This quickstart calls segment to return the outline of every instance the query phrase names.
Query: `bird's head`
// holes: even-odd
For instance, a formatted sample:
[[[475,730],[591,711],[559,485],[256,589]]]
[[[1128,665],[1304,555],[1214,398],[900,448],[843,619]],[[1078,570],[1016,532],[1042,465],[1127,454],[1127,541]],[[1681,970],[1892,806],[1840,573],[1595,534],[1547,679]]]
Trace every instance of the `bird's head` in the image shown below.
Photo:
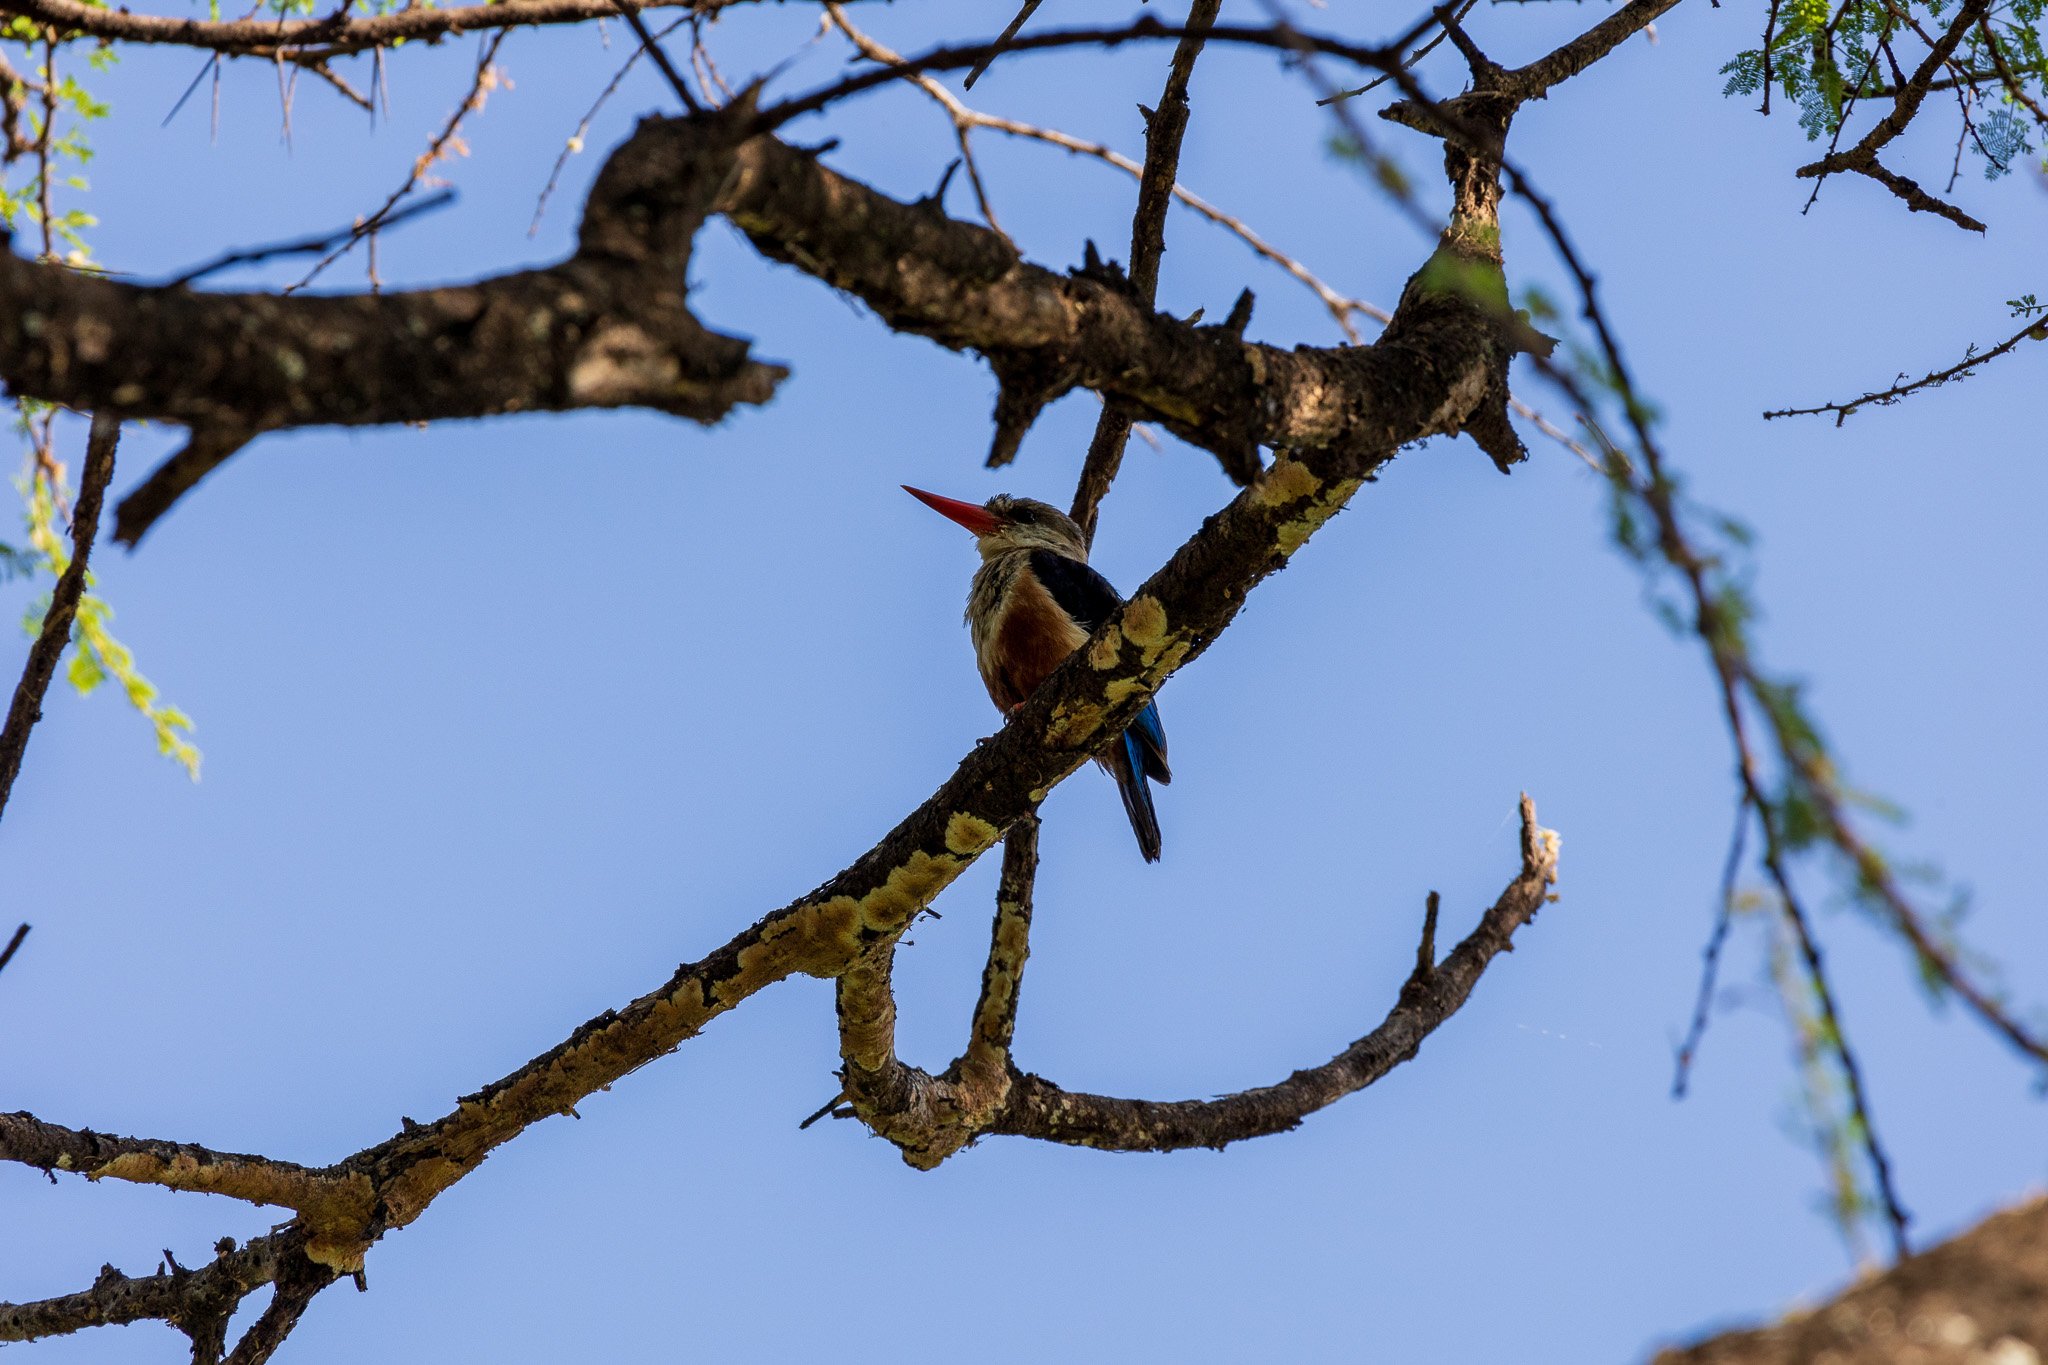
[[[936,511],[974,533],[984,561],[1017,550],[1043,549],[1086,562],[1087,544],[1076,522],[1055,507],[1032,499],[999,494],[980,505],[947,498],[905,485],[905,490]]]

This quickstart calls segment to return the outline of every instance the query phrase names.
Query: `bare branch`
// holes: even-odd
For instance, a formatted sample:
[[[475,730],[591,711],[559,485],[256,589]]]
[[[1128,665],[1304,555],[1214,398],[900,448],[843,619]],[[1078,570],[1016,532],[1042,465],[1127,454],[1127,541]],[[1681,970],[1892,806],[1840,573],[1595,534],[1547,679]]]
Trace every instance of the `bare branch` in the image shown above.
[[[1888,406],[1913,393],[1968,378],[1978,366],[2012,351],[2026,340],[2048,340],[2048,322],[2033,320],[2006,340],[1981,353],[1973,345],[1963,359],[1954,365],[1910,381],[1903,378],[1888,389],[1871,392],[1850,400],[1826,403],[1812,407],[1766,411],[1762,416],[1767,420],[1792,416],[1834,413],[1837,427],[1842,425],[1850,414],[1865,406]]]
[[[1355,343],[1363,340],[1352,318],[1362,314],[1384,324],[1392,315],[1371,302],[1342,295],[1295,258],[1279,250],[1241,219],[1195,193],[1184,184],[1176,183],[1172,193],[1182,204],[1240,238],[1256,254],[1282,269],[1317,295],[1349,340]],[[940,82],[928,76],[912,75],[909,80],[946,110],[963,139],[968,129],[987,129],[1023,139],[1038,141],[1107,164],[1137,179],[1143,175],[1143,163],[1097,141],[968,107]],[[905,59],[851,24],[837,5],[827,4],[828,14],[863,54],[884,64],[901,64]]]
[[[0,948],[0,969],[4,969],[16,954],[32,927],[28,922],[22,922],[13,932],[4,948]]]
[[[1007,1080],[1023,971],[1028,955],[1038,848],[1039,821],[1036,816],[1025,816],[1005,833],[1004,855],[991,934],[991,943],[967,1044],[959,1062],[962,1073],[974,1077]]]
[[[289,1232],[260,1237],[239,1248],[231,1238],[222,1240],[211,1264],[192,1270],[170,1262],[155,1275],[131,1278],[107,1264],[90,1288],[73,1294],[20,1305],[0,1303],[0,1342],[32,1341],[40,1337],[68,1334],[88,1328],[152,1320],[164,1321],[191,1335],[202,1331],[218,1342],[218,1332],[241,1298],[278,1278],[282,1266],[304,1267],[303,1238]]]
[[[1396,63],[1387,73],[1408,98],[1379,111],[1380,117],[1440,136],[1458,131],[1458,125],[1472,121],[1487,127],[1493,120],[1509,118],[1522,103],[1546,97],[1550,89],[1578,75],[1675,6],[1680,0],[1633,0],[1544,57],[1511,71],[1495,65],[1464,37],[1455,12],[1448,6],[1440,6],[1435,15],[1454,42],[1460,41],[1475,76],[1471,91],[1435,102],[1425,97],[1404,65]]]
[[[939,218],[927,209],[899,203],[835,174],[793,149],[763,138],[749,145],[719,207],[763,250],[860,297],[891,327],[988,356],[1007,392],[1042,403],[1078,386],[1131,402],[1183,438],[1216,454],[1228,473],[1241,482],[1256,476],[1259,445],[1287,448],[1374,445],[1419,414],[1388,412],[1415,388],[1439,391],[1442,372],[1412,366],[1416,353],[1390,331],[1371,347],[1285,349],[1245,342],[1225,325],[1195,327],[1153,312],[1088,271],[1063,276],[1020,261],[1013,247],[995,232]],[[1497,357],[1512,345],[1482,301],[1461,295],[1457,309],[1464,325],[1478,323],[1491,335],[1483,348]],[[1434,307],[1408,310],[1409,324],[1434,313]],[[919,263],[916,272],[898,267],[905,255]]]
[[[467,116],[484,108],[486,97],[499,81],[494,59],[509,32],[501,29],[482,41],[470,86],[440,131],[431,139],[427,148],[414,162],[405,180],[376,211],[357,221],[341,240],[297,282],[283,291],[287,295],[307,286],[365,238],[372,238],[373,262],[375,234],[411,213],[399,209],[403,201],[415,191],[428,171],[448,154],[451,146],[459,147],[458,134]]]
[[[216,21],[138,14],[75,0],[7,0],[7,11],[41,24],[107,41],[175,45],[209,50],[228,56],[275,58],[304,63],[390,46],[401,41],[434,41],[465,33],[534,25],[572,24],[618,16],[620,0],[532,0],[440,8],[413,5],[384,14],[349,18],[345,4],[328,16],[314,19],[270,18]],[[745,0],[623,0],[634,11],[682,8],[700,16],[715,14]]]
[[[1177,181],[1180,152],[1189,117],[1188,90],[1196,60],[1220,8],[1220,0],[1192,0],[1187,26],[1189,33],[1177,44],[1158,107],[1146,113],[1146,158],[1140,175],[1130,254],[1129,282],[1136,299],[1148,306],[1155,305],[1164,245],[1165,220]],[[1118,473],[1132,424],[1131,411],[1116,403],[1104,403],[1078,479],[1071,514],[1087,542],[1092,543],[1100,506]]]
[[[1737,893],[1737,879],[1742,867],[1752,806],[1746,789],[1738,798],[1736,817],[1723,869],[1713,926],[1703,953],[1702,969],[1691,1022],[1676,1055],[1672,1095],[1675,1100],[1686,1096],[1692,1066],[1710,1021],[1721,956],[1732,925]]]
[[[188,286],[206,277],[240,265],[254,264],[284,256],[322,253],[359,238],[366,229],[360,222],[348,227],[314,237],[227,252],[168,281],[167,287]],[[421,200],[389,213],[377,225],[378,230],[386,230],[446,206],[454,201],[454,190],[445,188]]]
[[[1893,108],[1852,147],[1843,151],[1831,151],[1828,155],[1795,171],[1798,177],[1818,179],[1837,172],[1855,172],[1879,182],[1904,201],[1911,210],[1935,213],[1971,231],[1984,232],[1985,226],[1959,209],[1926,193],[1914,180],[1883,167],[1876,154],[1908,127],[1935,80],[1969,30],[1988,13],[1990,0],[1965,0],[1950,25],[1931,46],[1926,58],[1895,94]]]
[[[223,1195],[256,1204],[289,1208],[316,1221],[362,1219],[373,1196],[366,1182],[260,1156],[216,1151],[193,1144],[124,1137],[62,1127],[21,1112],[0,1115],[0,1160],[19,1162],[48,1172],[63,1171],[94,1180],[106,1178],[196,1192]]]
[[[90,555],[97,529],[103,497],[113,472],[121,419],[110,412],[96,412],[91,425],[86,458],[71,525],[73,546],[71,555],[53,590],[51,602],[29,654],[0,731],[0,813],[4,811],[22,763],[31,730],[42,717],[41,707],[57,664],[70,641],[72,628],[86,582]],[[27,929],[24,924],[5,954],[10,957]]]
[[[1127,25],[1061,30],[1018,37],[1009,43],[985,42],[936,48],[886,69],[870,70],[762,111],[760,130],[771,131],[792,120],[820,110],[843,99],[918,73],[968,67],[996,53],[1009,55],[1079,46],[1114,48],[1131,41],[1180,40],[1190,35],[1192,28],[1165,25],[1148,14]],[[1374,69],[1398,69],[1398,57],[1406,37],[1382,47],[1357,44],[1331,36],[1305,32],[1284,24],[1269,26],[1213,26],[1203,31],[1204,38],[1292,53],[1309,52],[1332,56]]]
[[[670,60],[658,37],[648,27],[629,0],[615,0],[616,7],[640,42],[641,48],[655,64],[687,112],[694,113],[701,112],[701,107]]]
[[[1677,4],[1680,0],[1633,0],[1545,56],[1506,74],[1506,86],[1520,101],[1545,98],[1551,89],[1579,74],[1609,54],[1625,40],[1648,27]]]
[[[712,424],[739,405],[765,402],[787,370],[750,360],[746,341],[708,331],[688,312],[685,286],[693,236],[733,164],[734,138],[751,111],[737,107],[625,143],[605,166],[589,198],[575,255],[553,267],[501,276],[472,285],[385,294],[282,298],[268,294],[215,294],[119,283],[0,252],[0,371],[14,391],[79,408],[116,407],[129,416],[166,419],[195,429],[193,449],[166,472],[173,496],[222,459],[235,437],[305,425],[362,425],[526,411],[640,405]],[[161,506],[124,513],[120,536],[132,544]],[[152,498],[169,486],[152,480]]]
[[[843,999],[886,997],[888,947],[941,890],[1129,722],[1166,679],[1203,653],[1235,617],[1251,589],[1280,568],[1404,444],[1458,429],[1503,379],[1514,340],[1495,296],[1505,294],[1497,256],[1468,249],[1481,233],[1451,233],[1409,285],[1382,339],[1371,347],[1291,352],[1242,342],[1243,318],[1207,329],[1164,318],[1100,277],[1059,275],[1024,263],[1000,236],[885,197],[766,137],[743,141],[749,109],[682,120],[651,120],[607,162],[593,190],[577,255],[561,266],[459,290],[352,300],[218,296],[126,287],[0,259],[0,304],[23,299],[43,347],[30,346],[18,309],[0,308],[0,372],[32,393],[37,385],[121,388],[129,411],[167,412],[198,427],[292,425],[350,407],[394,411],[393,387],[354,382],[347,350],[295,357],[312,377],[239,379],[194,354],[222,334],[188,326],[171,351],[164,320],[247,325],[244,344],[276,343],[279,321],[318,317],[387,365],[412,341],[391,342],[408,318],[430,323],[464,302],[550,287],[601,295],[591,312],[663,305],[677,315],[690,242],[706,211],[725,211],[763,251],[862,297],[892,326],[986,353],[1006,380],[1035,367],[1163,411],[1161,419],[1233,453],[1249,486],[1204,525],[928,799],[854,864],[618,1011],[608,1011],[444,1115],[323,1170],[144,1139],[110,1139],[17,1116],[0,1127],[14,1160],[291,1206],[300,1212],[286,1232],[305,1290],[286,1288],[244,1345],[260,1359],[321,1284],[356,1271],[377,1238],[412,1221],[500,1145],[672,1050],[754,993],[794,974],[847,978]],[[172,1300],[200,1358],[218,1355],[239,1282],[218,1301]],[[426,357],[405,379],[416,404],[492,409],[489,395],[433,393],[449,362]],[[887,1081],[888,1016],[873,1010],[852,1050]],[[461,317],[463,349],[502,364],[492,327],[472,309]],[[1432,977],[1429,992],[1452,990],[1466,958],[1499,950],[1481,934]],[[519,344],[533,347],[535,312],[573,306],[552,295],[518,298]],[[1001,1004],[991,1000],[977,1029],[984,1058],[1001,1037]],[[952,1093],[972,1120],[992,1103],[971,1085]],[[954,1149],[985,1125],[975,1121],[946,1131]],[[1450,998],[1431,994],[1409,1012],[1419,1019]],[[1281,449],[1269,467],[1256,456],[1260,440]],[[14,1310],[0,1332],[21,1329],[25,1310]]]
[[[990,63],[1006,49],[1010,42],[1041,5],[1043,0],[1023,0],[1022,4],[985,56],[974,64],[963,80],[963,88],[971,89]]]
[[[1427,974],[1417,968],[1382,1024],[1324,1064],[1296,1072],[1277,1084],[1209,1100],[1163,1102],[1112,1098],[1066,1091],[1036,1076],[1019,1077],[1011,1101],[990,1131],[1109,1150],[1164,1151],[1196,1147],[1221,1148],[1229,1143],[1293,1129],[1308,1115],[1367,1086],[1416,1054],[1423,1040],[1463,1005],[1494,956],[1512,948],[1512,938],[1550,899],[1557,874],[1558,836],[1536,825],[1533,802],[1522,798],[1522,869],[1468,937]]]

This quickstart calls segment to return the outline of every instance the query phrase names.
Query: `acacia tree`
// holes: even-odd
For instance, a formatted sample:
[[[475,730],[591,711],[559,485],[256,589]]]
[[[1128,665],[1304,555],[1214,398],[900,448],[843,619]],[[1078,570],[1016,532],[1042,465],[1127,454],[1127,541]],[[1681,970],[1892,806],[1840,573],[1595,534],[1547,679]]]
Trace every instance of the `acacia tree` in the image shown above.
[[[1514,122],[1530,101],[1569,102],[1576,78],[1627,53],[1678,0],[1632,0],[1598,19],[1561,9],[1553,46],[1516,66],[1492,55],[1475,0],[1427,11],[1379,41],[1326,30],[1277,9],[1224,17],[1218,4],[1063,27],[1027,3],[999,36],[935,35],[924,51],[895,53],[834,4],[821,17],[864,60],[846,78],[793,94],[716,68],[706,23],[745,24],[746,4],[578,0],[204,20],[103,9],[75,0],[3,0],[15,63],[1,70],[15,242],[0,262],[0,366],[30,439],[29,548],[13,558],[55,580],[0,742],[0,803],[12,788],[46,691],[68,647],[75,683],[116,676],[170,751],[192,761],[181,714],[162,704],[108,628],[87,574],[124,422],[174,423],[188,443],[117,501],[110,538],[131,548],[216,470],[280,432],[311,426],[373,427],[539,411],[642,407],[708,426],[769,400],[823,357],[772,364],[692,312],[692,257],[708,219],[722,216],[758,251],[862,302],[879,325],[981,357],[999,384],[987,462],[1009,463],[1048,404],[1084,388],[1104,402],[1077,479],[1072,515],[1092,534],[1134,428],[1160,428],[1210,456],[1239,488],[996,734],[846,869],[434,1118],[324,1167],[152,1138],[118,1137],[24,1113],[0,1116],[0,1156],[45,1170],[213,1193],[289,1211],[273,1233],[143,1277],[110,1270],[75,1294],[0,1308],[0,1341],[159,1318],[188,1335],[195,1361],[268,1359],[322,1289],[362,1274],[380,1238],[415,1221],[494,1150],[675,1049],[766,986],[797,974],[835,981],[841,1089],[820,1112],[858,1121],[926,1169],[995,1134],[1129,1152],[1215,1147],[1284,1131],[1410,1060],[1554,893],[1559,844],[1522,797],[1519,867],[1474,928],[1440,956],[1436,898],[1426,905],[1415,966],[1375,1027],[1326,1062],[1218,1100],[1163,1102],[1079,1093],[1022,1069],[1010,1052],[1032,919],[1039,805],[1235,620],[1248,597],[1413,443],[1463,434],[1505,474],[1542,448],[1593,465],[1611,489],[1615,543],[1641,568],[1657,610],[1705,653],[1733,751],[1738,811],[1693,1027],[1679,1053],[1680,1088],[1707,1024],[1721,942],[1745,905],[1768,920],[1844,1222],[1871,1216],[1904,1255],[1908,1220],[1796,868],[1821,867],[1901,945],[1920,974],[2035,1066],[2048,1047],[1875,846],[1799,689],[1757,661],[1740,526],[1688,500],[1585,258],[1515,142]],[[396,194],[340,233],[224,255],[171,281],[141,282],[98,271],[84,254],[86,221],[56,198],[92,98],[70,68],[129,44],[174,44],[221,62],[263,61],[369,106],[407,46],[483,34],[473,87]],[[623,61],[655,64],[681,112],[647,119],[607,157],[583,204],[575,252],[558,263],[426,290],[302,292],[219,292],[198,286],[226,267],[296,254],[324,268],[430,204],[426,176],[498,79],[497,46],[512,28],[594,24],[616,17],[633,31]],[[1801,177],[1859,176],[1968,232],[1984,225],[1898,169],[1894,145],[1944,91],[1957,100],[1957,148],[2003,170],[2047,127],[2038,3],[1907,5],[1881,0],[1789,8],[1773,1],[1754,49],[1731,55],[1730,91],[1788,99],[1828,149]],[[1338,175],[1362,174],[1432,236],[1391,309],[1352,299],[1178,180],[1199,58],[1222,44],[1270,50],[1332,111]],[[1044,141],[1119,167],[1137,182],[1128,251],[1049,266],[1029,261],[999,227],[972,141],[979,131]],[[1002,870],[987,961],[961,1055],[934,1073],[897,1056],[891,965],[904,932],[969,865],[1002,843]],[[1158,51],[1161,88],[1145,112],[1143,158],[968,104],[981,73],[1040,54],[1127,44]],[[1224,226],[1313,291],[1352,339],[1329,347],[1254,340],[1249,290],[1217,321],[1155,308],[1169,207],[1177,201]],[[938,105],[961,155],[928,198],[907,204],[830,168],[830,146],[796,141],[790,126],[873,90],[907,87]],[[2043,306],[2024,296],[2010,338],[1892,387],[1771,416],[1848,416],[1948,382],[2044,336]],[[1417,134],[1441,143],[1447,207],[1400,171],[1388,140]],[[1577,293],[1562,302],[1511,284],[1513,251],[1555,253]],[[61,411],[92,415],[74,495],[58,448]],[[1526,206],[1541,238],[1510,243],[1500,229],[1504,197]],[[266,1286],[267,1306],[233,1342],[228,1318]],[[957,167],[982,222],[946,209]]]

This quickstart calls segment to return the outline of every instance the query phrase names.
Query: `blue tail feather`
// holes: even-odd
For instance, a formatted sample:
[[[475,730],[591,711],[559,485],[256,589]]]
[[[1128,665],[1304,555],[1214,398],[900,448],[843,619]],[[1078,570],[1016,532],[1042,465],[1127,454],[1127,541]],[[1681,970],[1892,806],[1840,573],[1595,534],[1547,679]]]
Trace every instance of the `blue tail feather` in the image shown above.
[[[1136,726],[1124,734],[1119,755],[1120,761],[1109,764],[1144,859],[1149,862],[1159,861],[1161,854],[1161,836],[1147,776],[1147,751]]]

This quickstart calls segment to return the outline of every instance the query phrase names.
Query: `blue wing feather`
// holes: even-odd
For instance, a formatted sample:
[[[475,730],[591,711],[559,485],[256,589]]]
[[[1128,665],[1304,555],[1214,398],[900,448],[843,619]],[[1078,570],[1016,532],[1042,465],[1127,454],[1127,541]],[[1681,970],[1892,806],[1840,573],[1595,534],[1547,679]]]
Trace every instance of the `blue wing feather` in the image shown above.
[[[1160,836],[1147,778],[1165,784],[1171,781],[1166,738],[1156,702],[1147,703],[1124,734],[1119,761],[1110,763],[1145,858],[1154,862],[1159,856]],[[1123,599],[1108,580],[1086,563],[1048,550],[1031,551],[1030,569],[1058,607],[1091,634],[1121,606]]]

